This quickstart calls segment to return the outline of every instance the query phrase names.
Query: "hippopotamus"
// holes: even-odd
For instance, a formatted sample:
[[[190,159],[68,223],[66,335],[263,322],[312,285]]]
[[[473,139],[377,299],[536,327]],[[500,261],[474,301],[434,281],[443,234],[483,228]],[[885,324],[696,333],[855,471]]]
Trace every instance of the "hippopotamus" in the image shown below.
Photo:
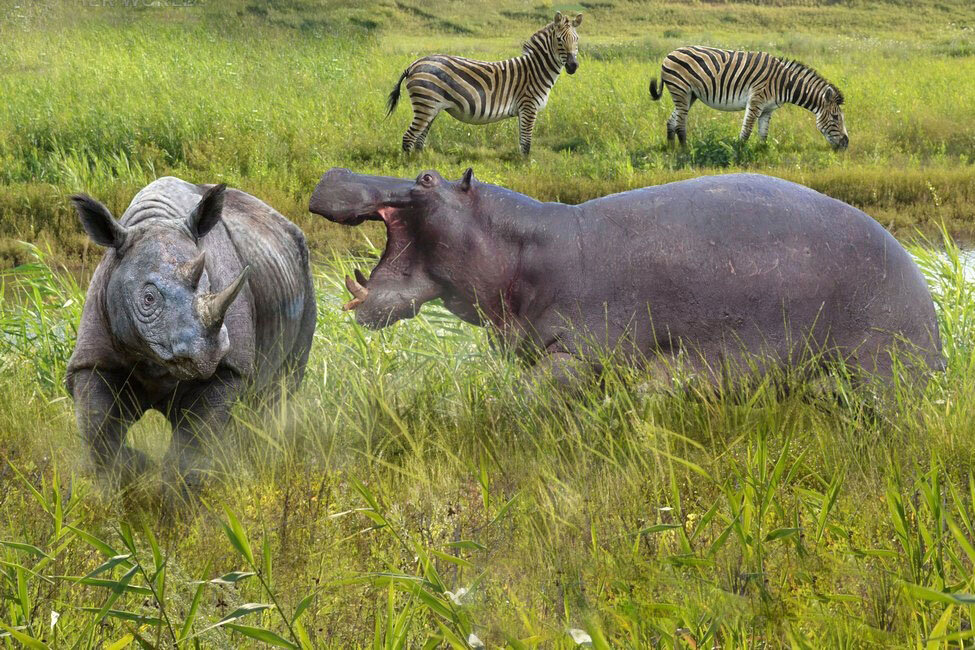
[[[232,405],[239,397],[274,394],[278,386],[294,391],[300,384],[312,341],[317,311],[306,243],[301,230],[258,198],[224,185],[197,185],[172,177],[160,178],[139,191],[119,221],[104,206],[86,194],[71,197],[90,240],[107,248],[90,282],[72,356],[67,367],[67,387],[74,401],[78,425],[99,472],[126,481],[149,468],[146,456],[125,443],[127,429],[150,408],[164,413],[174,430],[163,470],[181,486],[198,487],[208,466],[203,441],[226,427]]]
[[[439,297],[447,309],[468,323],[489,326],[520,357],[559,381],[575,385],[588,368],[599,372],[606,358],[646,366],[652,376],[667,381],[677,366],[715,382],[782,369],[826,366],[826,361],[841,359],[861,377],[893,378],[893,348],[905,348],[923,376],[943,365],[935,309],[925,279],[907,251],[877,222],[854,207],[797,184],[769,176],[750,174],[708,176],[623,192],[574,205],[541,202],[505,188],[477,181],[469,168],[458,181],[448,181],[434,170],[421,172],[415,180],[363,175],[334,167],[322,176],[310,200],[309,211],[350,227],[368,220],[382,220],[388,233],[385,250],[370,277],[345,278],[358,324],[377,329],[417,314],[423,304]]]

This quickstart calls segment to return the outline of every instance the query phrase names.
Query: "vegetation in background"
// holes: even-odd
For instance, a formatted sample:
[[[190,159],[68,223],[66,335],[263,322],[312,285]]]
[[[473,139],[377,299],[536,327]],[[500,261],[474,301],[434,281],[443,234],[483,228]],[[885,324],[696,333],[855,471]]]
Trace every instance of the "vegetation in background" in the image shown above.
[[[965,240],[974,234],[975,68],[975,5],[959,0],[920,3],[872,2],[643,3],[612,1],[565,5],[504,0],[471,7],[470,3],[386,1],[370,2],[292,0],[167,3],[153,7],[121,0],[28,2],[0,0],[0,253],[7,266],[27,260],[14,240],[47,241],[61,258],[90,271],[93,260],[66,197],[77,191],[89,191],[120,214],[138,189],[157,176],[171,173],[196,182],[228,182],[266,200],[305,228],[316,251],[360,249],[354,234],[307,214],[307,199],[319,176],[332,165],[411,178],[427,167],[456,178],[471,164],[479,177],[541,198],[577,202],[616,191],[709,173],[751,170],[795,180],[862,208],[899,234],[912,235],[915,225],[932,234],[941,222]],[[405,157],[399,147],[410,117],[408,104],[384,120],[385,97],[406,65],[420,55],[440,51],[493,60],[518,54],[521,42],[559,9],[583,11],[579,73],[560,78],[537,125],[536,144],[529,160],[518,154],[515,119],[487,126],[465,125],[444,114],[434,123],[425,153]],[[791,106],[775,113],[768,145],[734,146],[743,115],[696,106],[690,116],[688,152],[672,152],[663,145],[670,100],[650,101],[647,86],[668,50],[687,43],[766,50],[811,64],[844,91],[851,145],[847,153],[832,153],[808,112]]]

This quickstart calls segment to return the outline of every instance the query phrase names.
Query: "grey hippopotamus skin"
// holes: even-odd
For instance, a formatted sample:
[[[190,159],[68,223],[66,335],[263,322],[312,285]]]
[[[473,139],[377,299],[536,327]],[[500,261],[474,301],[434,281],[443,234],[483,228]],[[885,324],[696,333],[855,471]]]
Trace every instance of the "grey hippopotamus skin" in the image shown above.
[[[543,203],[504,188],[476,181],[470,168],[458,182],[447,181],[435,171],[422,172],[415,181],[355,174],[337,167],[324,174],[311,197],[309,210],[340,224],[355,225],[369,219],[385,221],[388,245],[371,276],[346,279],[358,323],[375,329],[416,314],[424,302],[437,298],[464,321],[492,326],[518,354],[569,382],[583,365],[598,368],[608,353],[627,362],[646,364],[667,378],[674,362],[689,363],[691,371],[718,383],[729,369],[750,373],[798,366],[803,359],[841,356],[851,367],[888,381],[892,375],[891,349],[903,343],[920,372],[944,367],[935,310],[924,278],[908,252],[878,223],[857,209],[798,184],[753,173],[710,176],[624,192],[574,205]]]
[[[230,407],[240,396],[271,392],[281,383],[293,391],[300,384],[312,341],[317,312],[304,233],[268,205],[239,190],[193,184],[167,176],[153,182],[138,193],[118,222],[102,204],[82,194],[72,197],[84,227],[93,241],[108,248],[89,285],[74,351],[67,366],[67,387],[74,400],[78,425],[99,471],[127,480],[149,467],[144,455],[125,444],[127,428],[151,408],[164,412],[174,430],[165,468],[171,477],[197,487],[208,464],[202,447],[207,435],[218,434],[228,422]]]

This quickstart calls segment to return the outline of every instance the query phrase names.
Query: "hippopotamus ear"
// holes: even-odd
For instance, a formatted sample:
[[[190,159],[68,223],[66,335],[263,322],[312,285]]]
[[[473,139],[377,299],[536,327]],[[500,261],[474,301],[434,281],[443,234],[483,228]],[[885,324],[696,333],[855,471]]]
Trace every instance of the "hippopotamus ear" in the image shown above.
[[[125,227],[116,220],[105,206],[88,195],[78,194],[70,197],[78,213],[84,229],[91,239],[99,245],[118,249],[123,245],[127,232]]]
[[[226,184],[218,184],[206,191],[206,192],[196,207],[187,219],[186,224],[192,234],[197,238],[204,236],[220,219],[222,214],[224,194],[226,188]]]
[[[469,191],[471,187],[474,180],[474,175],[472,167],[469,167],[464,173],[462,178],[460,182],[460,189],[466,192]]]
[[[583,14],[580,13],[576,15],[576,16],[572,22],[573,27],[578,27],[581,23],[583,19]]]

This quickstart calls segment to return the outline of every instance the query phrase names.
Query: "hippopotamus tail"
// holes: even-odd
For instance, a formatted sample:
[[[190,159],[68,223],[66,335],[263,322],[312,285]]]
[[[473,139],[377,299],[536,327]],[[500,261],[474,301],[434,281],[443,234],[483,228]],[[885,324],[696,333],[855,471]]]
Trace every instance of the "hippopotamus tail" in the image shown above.
[[[387,110],[386,117],[388,118],[395,108],[399,100],[401,85],[404,79],[408,76],[410,68],[408,66],[403,72],[394,88],[389,95],[387,101]]]
[[[664,85],[661,79],[659,89],[657,86],[657,78],[651,78],[649,85],[649,90],[651,98],[655,101],[659,100],[662,97]]]

